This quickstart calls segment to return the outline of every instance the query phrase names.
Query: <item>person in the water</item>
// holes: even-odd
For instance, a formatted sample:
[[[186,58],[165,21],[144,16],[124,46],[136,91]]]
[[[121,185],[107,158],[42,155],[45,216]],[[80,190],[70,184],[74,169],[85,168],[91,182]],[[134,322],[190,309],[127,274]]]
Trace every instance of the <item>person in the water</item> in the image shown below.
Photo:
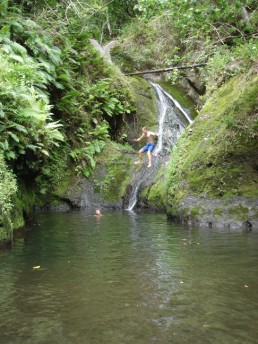
[[[102,215],[99,209],[98,208],[95,212],[95,216],[97,216],[98,217]]]
[[[155,145],[154,140],[155,137],[158,137],[158,134],[150,131],[145,127],[143,127],[142,130],[142,134],[139,138],[135,139],[133,139],[133,141],[137,142],[143,139],[146,139],[146,145],[139,150],[138,153],[138,158],[135,162],[135,164],[139,164],[141,161],[142,157],[142,153],[147,152],[148,164],[147,168],[152,166],[152,160],[151,153],[154,149]]]

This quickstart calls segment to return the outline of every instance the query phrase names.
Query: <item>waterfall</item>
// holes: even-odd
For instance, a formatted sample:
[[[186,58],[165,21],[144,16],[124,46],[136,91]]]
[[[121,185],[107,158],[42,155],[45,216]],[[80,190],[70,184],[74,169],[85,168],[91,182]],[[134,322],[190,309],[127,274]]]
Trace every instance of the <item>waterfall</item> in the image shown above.
[[[193,121],[187,113],[178,102],[176,99],[175,99],[168,93],[158,85],[156,84],[152,84],[156,86],[153,86],[157,88],[162,92],[170,99],[172,100],[174,104],[184,115],[190,124],[193,122]]]
[[[163,157],[168,155],[187,125],[192,122],[192,119],[177,101],[159,85],[152,82],[150,83],[154,89],[157,96],[159,120],[158,134],[159,134],[158,140],[153,153],[155,157],[152,168],[143,167],[136,173],[134,182],[127,210],[132,210],[135,206],[137,202],[138,191],[143,182],[145,182],[158,167],[162,158]]]

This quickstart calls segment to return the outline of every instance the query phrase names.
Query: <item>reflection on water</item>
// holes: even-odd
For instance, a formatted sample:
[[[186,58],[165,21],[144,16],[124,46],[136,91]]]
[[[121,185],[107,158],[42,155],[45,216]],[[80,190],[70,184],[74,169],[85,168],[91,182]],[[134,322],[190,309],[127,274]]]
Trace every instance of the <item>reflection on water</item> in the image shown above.
[[[166,220],[166,216],[161,214],[110,212],[99,218],[93,216],[94,211],[60,213],[38,213],[33,230],[27,233],[25,237],[16,240],[12,250],[0,252],[0,303],[1,307],[0,320],[1,344],[53,344],[57,343],[82,344],[108,343],[112,344],[187,343],[256,343],[258,335],[257,325],[258,321],[258,273],[258,233],[250,233],[218,232],[214,230],[200,230],[177,226]],[[41,265],[39,270],[33,270],[33,266]]]

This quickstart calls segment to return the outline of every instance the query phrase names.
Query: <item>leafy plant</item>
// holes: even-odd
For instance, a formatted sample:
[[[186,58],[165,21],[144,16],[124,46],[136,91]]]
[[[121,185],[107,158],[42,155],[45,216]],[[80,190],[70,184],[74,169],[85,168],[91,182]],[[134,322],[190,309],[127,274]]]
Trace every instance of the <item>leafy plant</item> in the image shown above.
[[[10,212],[13,206],[13,197],[17,192],[17,187],[15,177],[7,167],[5,162],[4,159],[2,152],[0,150],[0,227],[4,225],[4,226],[11,227]]]
[[[92,142],[88,142],[86,147],[79,148],[72,151],[71,152],[70,154],[73,159],[76,163],[78,163],[75,169],[75,170],[78,174],[82,173],[85,177],[89,177],[94,170],[96,165],[96,163],[94,159],[95,155],[101,152],[105,145],[105,142],[101,140],[95,140]]]
[[[87,105],[90,109],[92,116],[97,118],[97,117],[101,116],[105,118],[121,115],[125,113],[130,113],[130,110],[128,106],[123,104],[119,98],[119,94],[116,90],[112,88],[111,84],[112,80],[107,78],[99,80],[96,84],[89,87],[87,94],[88,95],[87,100]]]
[[[11,57],[4,50],[0,50],[0,100],[1,104],[0,129],[1,135],[0,144],[7,159],[17,159],[20,155],[24,155],[28,149],[40,155],[48,155],[53,146],[57,146],[59,142],[63,140],[63,136],[59,130],[61,124],[52,120],[51,107],[48,103],[47,96],[41,93],[33,84],[37,76],[36,66],[31,64],[30,58],[26,59],[26,54],[22,63],[17,61],[13,62]]]
[[[254,0],[236,0],[232,2],[225,0],[212,1],[208,0],[201,1],[191,0],[139,0],[136,6],[137,10],[140,11],[143,17],[149,19],[156,15],[162,11],[166,10],[167,13],[173,20],[172,24],[174,28],[180,30],[180,34],[185,38],[195,38],[208,36],[213,37],[217,37],[217,40],[223,43],[227,39],[231,39],[237,36],[242,35],[247,32],[255,32],[255,19],[248,15],[248,11],[253,12],[256,8]],[[242,14],[244,10],[245,16]]]

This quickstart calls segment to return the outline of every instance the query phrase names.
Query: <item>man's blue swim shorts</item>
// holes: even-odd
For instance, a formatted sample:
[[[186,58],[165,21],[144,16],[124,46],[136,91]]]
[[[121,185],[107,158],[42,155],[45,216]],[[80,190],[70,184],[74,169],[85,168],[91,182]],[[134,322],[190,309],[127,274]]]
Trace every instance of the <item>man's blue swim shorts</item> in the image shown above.
[[[153,143],[149,143],[143,147],[142,150],[144,152],[148,151],[152,152],[155,146],[155,144]]]

